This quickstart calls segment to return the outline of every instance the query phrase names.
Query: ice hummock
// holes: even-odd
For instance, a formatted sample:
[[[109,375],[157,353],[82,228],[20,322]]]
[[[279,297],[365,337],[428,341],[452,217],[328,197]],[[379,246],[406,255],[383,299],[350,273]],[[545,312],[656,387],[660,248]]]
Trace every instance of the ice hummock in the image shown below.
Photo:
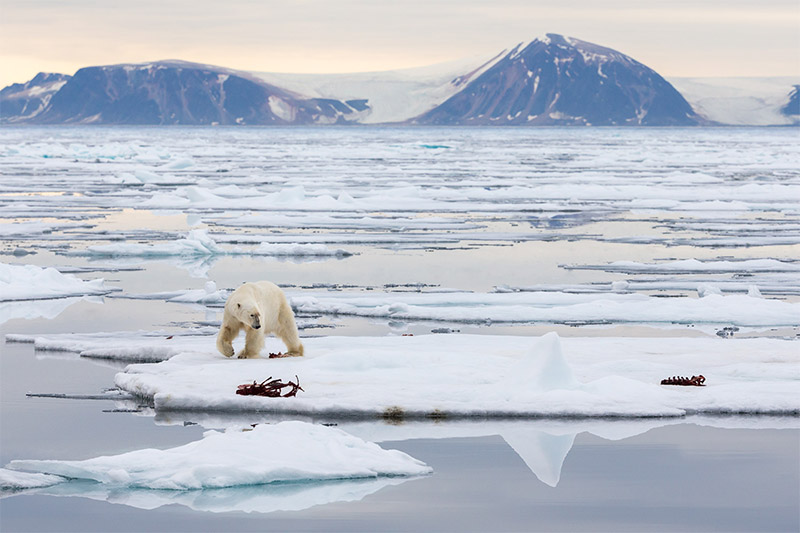
[[[400,451],[383,449],[373,443],[364,441],[335,428],[295,421],[290,421],[272,425],[258,425],[250,430],[230,429],[224,432],[207,431],[201,440],[167,450],[143,449],[121,454],[76,461],[60,460],[13,460],[8,465],[9,469],[74,479],[89,480],[118,487],[181,490],[219,488],[276,483],[425,475],[431,472],[430,467]]]

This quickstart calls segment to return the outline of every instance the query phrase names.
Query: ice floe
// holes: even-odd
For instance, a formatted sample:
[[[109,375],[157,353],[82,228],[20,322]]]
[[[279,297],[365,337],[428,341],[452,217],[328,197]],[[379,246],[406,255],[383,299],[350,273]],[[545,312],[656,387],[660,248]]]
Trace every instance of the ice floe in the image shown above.
[[[297,421],[289,421],[274,425],[259,425],[248,430],[207,431],[201,440],[167,450],[147,449],[77,461],[61,460],[14,460],[7,465],[9,469],[74,479],[91,480],[117,487],[181,490],[190,490],[276,483],[425,475],[431,472],[430,467],[400,451],[384,449],[334,428]]]
[[[733,324],[743,326],[800,326],[800,304],[773,299],[757,298],[746,295],[708,295],[703,298],[673,298],[667,299],[641,294],[607,293],[601,294],[583,294],[548,292],[480,293],[465,292],[455,293],[380,293],[373,291],[366,295],[355,293],[291,293],[291,305],[301,314],[343,315],[382,318],[397,320],[428,320],[471,323],[642,323],[667,325],[674,324]]]
[[[631,261],[617,261],[604,265],[564,265],[563,268],[574,270],[599,270],[632,274],[641,273],[664,273],[679,274],[744,272],[749,273],[778,272],[800,272],[800,262],[792,262],[773,259],[757,259],[733,261],[702,261],[695,259],[689,259],[660,263],[643,263]]]
[[[0,302],[57,298],[63,298],[72,296],[95,295],[107,294],[115,290],[106,286],[103,279],[84,281],[73,275],[60,273],[56,268],[42,267],[31,265],[16,265],[0,263]]]
[[[157,243],[131,243],[127,242],[102,245],[92,245],[83,250],[71,250],[65,255],[115,258],[120,257],[150,258],[171,257],[205,257],[227,255],[320,257],[346,257],[353,253],[340,249],[331,249],[323,244],[301,243],[274,243],[263,240],[259,241],[257,247],[251,249],[233,248],[228,249],[224,248],[205,230],[196,229],[189,232],[185,236],[169,242]]]
[[[154,364],[134,364],[115,376],[115,384],[126,391],[150,399],[158,411],[255,412],[316,416],[401,417],[604,417],[681,416],[691,413],[800,414],[800,369],[795,341],[763,338],[627,338],[557,337],[553,332],[541,338],[483,335],[432,335],[404,337],[304,337],[307,355],[302,358],[238,360],[226,359],[215,351],[215,336],[149,337],[142,333],[89,335],[66,334],[45,336],[8,335],[7,341],[35,342],[37,349],[71,350],[83,355],[130,360],[167,360]],[[305,391],[294,398],[271,398],[235,395],[238,385],[273,377],[291,380],[297,375]],[[706,387],[673,387],[660,385],[661,378],[702,373],[707,379]],[[267,339],[267,351],[280,341]]]

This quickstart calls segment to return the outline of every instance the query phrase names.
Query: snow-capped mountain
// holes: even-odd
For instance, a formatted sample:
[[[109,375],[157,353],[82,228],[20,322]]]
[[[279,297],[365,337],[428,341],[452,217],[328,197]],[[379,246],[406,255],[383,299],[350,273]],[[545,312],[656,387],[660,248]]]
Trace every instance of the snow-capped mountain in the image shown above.
[[[796,121],[800,118],[800,85],[795,85],[789,95],[789,101],[781,109],[781,113],[786,116],[791,118]]]
[[[237,71],[220,67],[175,61],[91,67],[81,69],[72,77],[59,74],[40,74],[28,83],[11,85],[0,92],[0,123],[76,124],[227,124],[284,125],[333,124],[512,125],[613,125],[640,126],[719,124],[746,125],[798,125],[798,78],[672,78],[668,81],[649,68],[620,52],[573,38],[550,34],[491,55],[417,68],[382,72],[339,74],[292,74]]]
[[[597,125],[696,125],[703,122],[677,90],[653,70],[615,50],[556,34],[548,34],[543,38],[520,44],[458,92],[440,105],[413,119],[413,123],[422,124]]]
[[[245,73],[222,68],[177,61],[163,61],[154,63],[89,67],[78,70],[51,98],[46,108],[25,121],[42,124],[65,123],[123,124],[186,124],[199,125],[218,124],[330,124],[355,120],[367,107],[364,102],[347,103],[332,99],[306,98],[266,83]]]
[[[0,90],[0,119],[12,122],[29,120],[41,113],[47,106],[52,96],[64,86],[71,77],[67,75],[52,73],[39,73],[31,80],[23,84],[19,83],[13,84]]]

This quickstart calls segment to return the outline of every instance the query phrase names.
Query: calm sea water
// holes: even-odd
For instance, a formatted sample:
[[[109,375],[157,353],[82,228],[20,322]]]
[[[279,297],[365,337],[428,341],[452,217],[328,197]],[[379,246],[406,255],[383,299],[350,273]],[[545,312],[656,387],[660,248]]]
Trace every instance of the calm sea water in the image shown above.
[[[32,230],[2,237],[0,262],[104,268],[104,272],[78,274],[84,278],[102,277],[128,295],[200,288],[208,280],[232,288],[244,279],[270,279],[296,290],[315,285],[353,285],[349,290],[381,289],[392,283],[486,292],[498,286],[549,285],[553,291],[632,278],[617,273],[563,269],[564,264],[599,264],[619,260],[647,262],[689,258],[731,260],[754,258],[798,259],[798,211],[779,186],[798,181],[796,134],[785,130],[643,130],[301,129],[3,128],[2,222],[45,222],[53,231]],[[642,421],[622,426],[619,421],[517,421],[504,426],[433,428],[438,438],[400,438],[380,443],[406,452],[434,467],[434,475],[390,485],[353,501],[337,501],[296,510],[235,511],[237,502],[273,497],[296,504],[305,498],[282,486],[215,491],[188,500],[172,501],[165,495],[102,491],[90,484],[69,491],[47,490],[5,495],[0,501],[0,528],[5,531],[767,531],[800,531],[800,432],[796,418],[691,418]],[[151,447],[168,448],[199,439],[204,430],[200,418],[163,420],[146,408],[123,413],[114,402],[26,397],[26,393],[94,394],[110,386],[122,365],[85,360],[69,353],[35,352],[30,344],[0,344],[0,463],[16,459],[81,459]],[[34,304],[0,304],[0,334],[183,329],[220,320],[218,308],[106,297],[97,301],[79,300],[58,311],[32,311]],[[352,257],[319,261],[227,256],[200,259],[75,256],[68,253],[94,244],[170,242],[197,224],[221,235],[320,235],[333,240],[346,236]],[[445,324],[456,332],[537,335],[555,330],[561,335],[714,336],[715,329],[621,324],[576,327],[563,324],[481,325]],[[304,335],[384,335],[401,331],[424,335],[443,324],[321,316],[322,329],[307,329]],[[274,206],[232,212],[235,199],[281,193],[305,226],[243,226],[237,215],[274,213]],[[542,457],[520,456],[505,438],[514,431],[540,437]],[[399,218],[439,217],[464,228],[409,230]],[[345,232],[322,214],[340,218],[381,218],[382,229],[361,221]],[[689,280],[735,281],[728,275],[651,276],[667,284]],[[795,336],[791,328],[742,331],[742,335]],[[788,300],[796,301],[797,276],[780,278]],[[383,192],[404,205],[402,212],[386,212]],[[164,194],[162,208],[143,209],[140,203]],[[750,194],[730,193],[738,184],[753,184]],[[693,291],[674,287],[666,294],[687,298]],[[376,236],[395,239],[391,244],[370,244]],[[427,234],[428,242],[415,245],[411,236]],[[359,199],[376,204],[365,213]],[[603,184],[603,196],[586,189]]]

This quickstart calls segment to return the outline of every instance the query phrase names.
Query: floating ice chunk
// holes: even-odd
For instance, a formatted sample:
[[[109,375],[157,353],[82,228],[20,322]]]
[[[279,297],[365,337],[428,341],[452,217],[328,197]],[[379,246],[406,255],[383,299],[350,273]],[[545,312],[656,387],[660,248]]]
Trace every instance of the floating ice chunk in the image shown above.
[[[158,182],[162,180],[161,176],[151,171],[144,168],[138,168],[133,173],[134,177],[143,183],[153,183]]]
[[[707,283],[698,284],[697,290],[698,294],[701,298],[705,297],[709,295],[722,295],[722,291],[717,287],[711,284]]]
[[[272,425],[259,425],[249,431],[232,429],[222,433],[214,431],[207,432],[201,440],[167,450],[145,449],[114,456],[107,456],[78,461],[40,460],[13,460],[8,465],[11,469],[46,474],[53,474],[75,479],[88,479],[115,486],[178,490],[217,488],[285,482],[292,482],[424,475],[432,472],[429,466],[398,450],[385,450],[373,443],[364,441],[335,428],[293,421]]]
[[[10,301],[59,298],[74,296],[108,294],[115,289],[106,287],[103,279],[84,281],[70,274],[63,274],[54,268],[45,268],[33,265],[15,265],[0,263],[0,301]]]
[[[4,468],[0,468],[0,490],[21,490],[25,489],[45,487],[64,482],[66,478],[60,476],[48,474],[21,472]]]
[[[748,296],[756,298],[763,298],[763,296],[757,285],[750,285],[748,288]]]
[[[623,280],[616,280],[611,283],[611,287],[612,291],[617,292],[624,292],[628,290],[630,285],[629,281]]]
[[[70,255],[83,255],[117,257],[151,257],[174,256],[208,256],[226,253],[205,230],[196,229],[190,231],[185,237],[171,242],[157,244],[123,243],[90,246],[84,251],[70,252]]]
[[[161,168],[172,170],[182,170],[194,166],[194,161],[190,158],[182,158],[169,162]]]

